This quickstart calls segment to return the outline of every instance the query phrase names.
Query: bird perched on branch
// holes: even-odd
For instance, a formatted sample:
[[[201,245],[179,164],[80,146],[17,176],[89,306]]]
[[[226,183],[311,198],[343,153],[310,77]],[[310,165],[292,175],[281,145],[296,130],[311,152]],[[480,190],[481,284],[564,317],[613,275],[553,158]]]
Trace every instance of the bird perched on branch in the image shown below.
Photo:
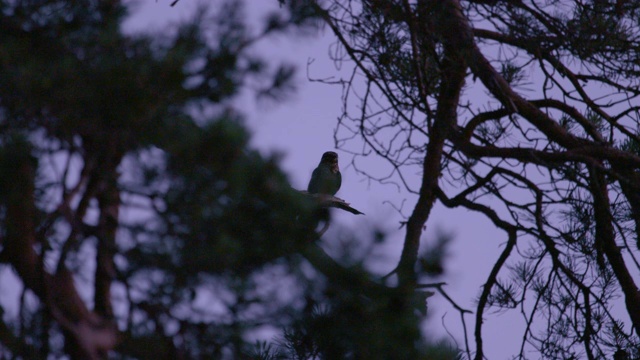
[[[323,153],[320,163],[313,172],[310,181],[308,185],[307,192],[311,194],[328,195],[332,196],[336,194],[340,187],[342,179],[338,164],[338,157],[337,153],[330,151]],[[319,220],[324,221],[325,225],[319,233],[322,234],[326,231],[329,225],[329,220],[330,216],[328,208],[324,207],[318,208],[317,216]]]
[[[328,151],[323,154],[320,162],[316,169],[313,172],[308,187],[307,192],[314,194],[324,194],[335,195],[341,186],[342,179],[338,164],[338,154],[332,151]]]

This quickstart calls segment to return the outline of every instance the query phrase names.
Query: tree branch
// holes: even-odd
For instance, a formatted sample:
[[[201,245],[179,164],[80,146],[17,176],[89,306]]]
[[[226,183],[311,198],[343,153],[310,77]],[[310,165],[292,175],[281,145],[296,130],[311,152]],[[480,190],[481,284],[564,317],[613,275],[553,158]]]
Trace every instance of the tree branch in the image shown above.
[[[398,266],[398,275],[401,286],[413,287],[417,278],[414,269],[417,257],[421,235],[436,198],[435,191],[441,171],[441,162],[443,154],[444,143],[457,119],[457,109],[467,67],[463,57],[459,52],[459,43],[469,41],[465,38],[471,36],[470,32],[464,32],[448,31],[463,16],[459,1],[451,0],[441,2],[438,16],[436,18],[442,23],[435,27],[442,30],[440,34],[444,40],[444,59],[442,63],[442,78],[435,117],[422,167],[422,180],[418,200],[407,222],[407,227],[403,249]]]
[[[351,213],[356,215],[365,214],[360,211],[352,207],[344,200],[331,195],[325,194],[313,194],[303,190],[297,190],[302,194],[308,197],[312,198],[318,203],[320,207],[328,208],[329,207],[337,208]]]
[[[9,184],[6,217],[6,236],[4,240],[4,254],[26,287],[37,295],[63,329],[70,353],[73,359],[97,360],[106,357],[107,351],[114,348],[118,340],[118,334],[115,323],[105,321],[99,316],[89,311],[78,293],[71,273],[65,267],[61,268],[53,275],[46,272],[36,251],[35,200],[34,190],[35,166],[29,155],[29,149],[15,149],[24,152],[11,159],[15,167],[15,178]]]

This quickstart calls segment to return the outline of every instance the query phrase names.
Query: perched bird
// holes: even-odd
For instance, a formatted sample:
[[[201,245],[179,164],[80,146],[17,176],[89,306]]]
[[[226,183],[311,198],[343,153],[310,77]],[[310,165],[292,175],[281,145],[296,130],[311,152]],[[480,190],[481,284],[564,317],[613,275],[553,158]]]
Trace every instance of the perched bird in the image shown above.
[[[342,179],[338,164],[338,154],[332,151],[328,151],[323,154],[320,162],[316,169],[313,172],[307,190],[309,193],[335,195],[340,188]]]

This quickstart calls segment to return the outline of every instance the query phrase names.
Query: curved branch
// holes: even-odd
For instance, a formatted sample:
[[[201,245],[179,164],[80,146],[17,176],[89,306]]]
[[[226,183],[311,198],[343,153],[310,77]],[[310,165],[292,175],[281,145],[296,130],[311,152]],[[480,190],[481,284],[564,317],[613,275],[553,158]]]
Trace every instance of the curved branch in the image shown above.
[[[517,228],[511,224],[499,218],[495,211],[488,207],[467,200],[464,195],[466,191],[450,200],[441,190],[438,190],[438,199],[446,206],[452,208],[459,206],[463,206],[466,208],[481,212],[491,219],[496,226],[507,232],[508,236],[507,245],[499,257],[492,269],[483,287],[482,292],[478,301],[475,326],[476,350],[475,360],[481,360],[484,358],[483,351],[483,342],[481,333],[482,329],[484,311],[492,288],[496,283],[498,274],[501,269],[510,255],[517,242]],[[489,174],[485,179],[488,179],[493,175]],[[482,182],[477,183],[482,185]]]
[[[594,216],[596,223],[596,252],[600,246],[600,251],[604,251],[625,296],[625,302],[629,315],[637,334],[640,335],[640,292],[632,276],[629,272],[626,266],[620,250],[616,244],[614,230],[611,223],[612,217],[609,211],[610,207],[608,196],[608,191],[603,173],[591,167],[590,171],[591,179],[590,184],[594,202]]]

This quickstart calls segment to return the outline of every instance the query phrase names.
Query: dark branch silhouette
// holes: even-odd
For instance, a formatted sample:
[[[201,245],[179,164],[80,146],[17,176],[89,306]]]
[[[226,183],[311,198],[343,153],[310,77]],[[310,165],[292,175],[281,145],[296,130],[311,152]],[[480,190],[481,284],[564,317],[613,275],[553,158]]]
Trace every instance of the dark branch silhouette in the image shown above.
[[[340,209],[351,213],[357,215],[364,214],[364,213],[352,207],[344,200],[334,196],[327,194],[313,194],[303,190],[299,190],[300,193],[306,196],[313,198],[317,202],[320,207],[331,207]]]

